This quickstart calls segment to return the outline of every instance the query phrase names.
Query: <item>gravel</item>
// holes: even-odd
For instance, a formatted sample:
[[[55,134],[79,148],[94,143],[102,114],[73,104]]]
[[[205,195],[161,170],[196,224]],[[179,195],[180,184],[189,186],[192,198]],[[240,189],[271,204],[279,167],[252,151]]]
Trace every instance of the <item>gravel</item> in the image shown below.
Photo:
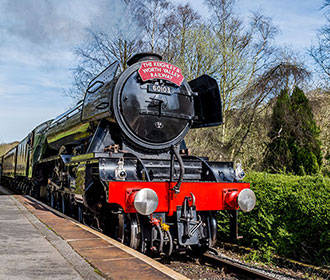
[[[218,248],[218,252],[228,258],[232,259],[250,267],[254,267],[260,271],[269,273],[273,277],[276,279],[330,279],[330,267],[326,268],[322,268],[314,266],[301,263],[291,260],[279,257],[280,256],[273,256],[274,262],[268,264],[257,262],[251,260],[249,255],[252,251],[251,249],[242,247],[242,248],[236,245],[229,244],[225,244],[222,248]]]
[[[330,279],[330,270],[318,268],[312,266],[300,264],[298,268],[294,265],[288,265],[288,259],[282,262],[286,264],[282,266],[277,266],[273,264],[267,264],[247,261],[247,254],[234,252],[230,250],[219,249],[218,250],[219,257],[247,266],[251,269],[265,274],[275,279],[283,280],[302,279],[316,279],[314,280],[323,279]],[[198,260],[184,256],[174,257],[169,260],[162,260],[161,262],[177,272],[191,279],[226,279],[230,280],[235,279],[242,279],[232,274],[228,274],[222,269],[213,267],[207,264],[201,264]]]

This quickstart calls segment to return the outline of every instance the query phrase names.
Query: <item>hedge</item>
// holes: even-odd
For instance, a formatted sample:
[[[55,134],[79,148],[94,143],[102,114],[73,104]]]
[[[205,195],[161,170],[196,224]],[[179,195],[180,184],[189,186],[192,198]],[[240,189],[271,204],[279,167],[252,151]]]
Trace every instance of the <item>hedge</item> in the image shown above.
[[[239,227],[240,233],[244,238],[238,241],[240,244],[261,250],[263,252],[262,257],[268,259],[274,254],[317,265],[330,265],[330,178],[319,176],[295,176],[252,172],[247,175],[244,181],[250,182],[252,190],[256,193],[257,201],[255,209],[248,213],[239,212]],[[228,233],[228,226],[224,226],[227,222],[224,214],[219,214],[219,236],[224,238]]]

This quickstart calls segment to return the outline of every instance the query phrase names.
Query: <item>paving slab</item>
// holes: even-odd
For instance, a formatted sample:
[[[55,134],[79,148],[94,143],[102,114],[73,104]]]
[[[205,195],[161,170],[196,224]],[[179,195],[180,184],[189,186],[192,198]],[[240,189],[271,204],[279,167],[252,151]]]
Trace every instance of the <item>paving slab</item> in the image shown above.
[[[24,207],[11,195],[0,195],[0,279],[6,280],[31,279],[35,280],[42,279],[64,280],[93,279],[105,279],[95,272],[94,268],[75,252],[68,244],[45,225],[38,220],[35,216]]]
[[[74,271],[69,274],[65,271],[58,270],[58,274],[51,274],[39,279],[94,279],[95,271],[99,273],[95,279],[102,279],[100,275],[107,279],[125,279],[144,280],[151,279],[160,280],[171,279],[186,280],[187,278],[154,260],[124,245],[119,242],[72,219],[29,196],[17,195],[10,197],[11,201],[7,199],[3,199],[3,205],[12,208],[11,211],[18,211],[10,204],[13,203],[22,212],[29,213],[29,222],[34,221],[39,232],[47,236],[47,241],[51,243],[59,251],[63,250],[66,251],[65,260],[71,262],[71,259],[78,256],[85,264],[74,270],[79,274],[74,276]],[[27,234],[22,230],[26,227],[18,226],[17,240],[21,240],[22,244],[29,242],[28,237],[35,238],[33,234]],[[29,246],[29,250],[35,251],[32,255],[38,254],[37,241]],[[3,213],[5,222],[9,223],[8,219],[13,213],[9,214]],[[9,231],[3,230],[3,241],[7,237]],[[40,254],[46,255],[44,247],[40,246],[41,251]],[[0,280],[5,279],[26,279],[24,278],[1,278],[1,271],[0,274]],[[91,268],[94,275],[92,276],[87,268]],[[49,254],[49,261],[54,260]],[[0,266],[1,264],[1,251],[0,253]],[[33,277],[35,280],[40,278]],[[1,222],[1,213],[0,215],[0,224]],[[52,231],[52,235],[48,234]],[[63,265],[62,270],[65,270]],[[0,235],[2,231],[0,228]],[[8,253],[9,256],[10,247]]]

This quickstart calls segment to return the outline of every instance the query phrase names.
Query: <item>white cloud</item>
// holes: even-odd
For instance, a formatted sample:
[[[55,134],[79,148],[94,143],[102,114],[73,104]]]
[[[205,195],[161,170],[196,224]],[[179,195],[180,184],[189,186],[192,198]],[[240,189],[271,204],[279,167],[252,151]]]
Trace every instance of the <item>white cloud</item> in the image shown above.
[[[0,140],[7,142],[21,139],[35,126],[44,121],[60,114],[72,104],[72,99],[63,96],[63,89],[70,87],[71,70],[75,62],[72,50],[75,46],[83,41],[85,36],[84,29],[93,24],[109,26],[121,18],[121,0],[50,0],[46,1],[34,0],[1,0],[0,5],[0,126]],[[127,22],[126,17],[122,20]]]

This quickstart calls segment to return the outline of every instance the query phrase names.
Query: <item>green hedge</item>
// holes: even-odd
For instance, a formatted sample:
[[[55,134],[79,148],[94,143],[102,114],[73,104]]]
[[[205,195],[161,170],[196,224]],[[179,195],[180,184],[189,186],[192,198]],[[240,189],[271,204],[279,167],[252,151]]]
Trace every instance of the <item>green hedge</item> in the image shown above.
[[[240,232],[244,237],[240,242],[240,244],[260,249],[264,252],[263,257],[269,259],[273,253],[301,261],[319,265],[330,265],[330,179],[322,176],[295,176],[250,172],[244,181],[251,182],[251,187],[257,195],[257,203],[255,209],[249,213],[244,213],[240,212],[239,216]],[[219,218],[219,230],[222,235],[228,231],[228,227],[223,228],[222,226],[225,222],[223,213]]]

